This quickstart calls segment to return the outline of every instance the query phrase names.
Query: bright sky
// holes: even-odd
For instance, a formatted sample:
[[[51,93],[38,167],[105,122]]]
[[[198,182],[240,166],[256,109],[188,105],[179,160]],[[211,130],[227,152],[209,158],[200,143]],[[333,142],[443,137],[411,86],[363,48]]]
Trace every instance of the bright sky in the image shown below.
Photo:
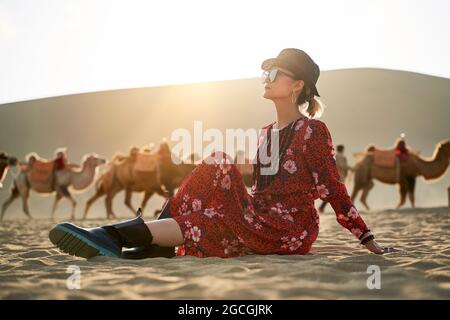
[[[276,56],[281,49],[288,47],[301,48],[310,54],[323,70],[358,67],[374,67],[413,71],[450,78],[450,0],[370,0],[292,1],[208,0],[115,1],[109,0],[0,0],[0,103],[10,102],[65,94],[115,89],[255,77],[261,76],[260,65],[263,59]]]

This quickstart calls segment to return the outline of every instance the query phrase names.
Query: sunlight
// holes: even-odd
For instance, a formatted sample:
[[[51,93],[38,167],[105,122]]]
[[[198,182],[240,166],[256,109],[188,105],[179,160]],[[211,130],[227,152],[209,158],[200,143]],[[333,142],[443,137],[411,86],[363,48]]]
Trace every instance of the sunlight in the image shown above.
[[[450,8],[450,2],[437,0],[417,3],[414,7],[404,0],[395,1],[364,2],[351,0],[341,3],[323,0],[312,2],[304,1],[242,1],[232,0],[225,2],[199,0],[191,1],[170,0],[155,2],[142,1],[122,2],[80,0],[59,2],[43,0],[30,3],[22,0],[5,0],[0,3],[0,40],[2,47],[0,54],[0,103],[43,97],[83,92],[259,77],[261,62],[266,58],[276,56],[282,48],[293,47],[301,48],[313,56],[323,71],[333,69],[371,67],[413,71],[449,77],[450,65],[446,58],[450,53],[450,43],[441,40],[447,38],[450,30],[445,14]],[[430,21],[425,24],[416,21]]]

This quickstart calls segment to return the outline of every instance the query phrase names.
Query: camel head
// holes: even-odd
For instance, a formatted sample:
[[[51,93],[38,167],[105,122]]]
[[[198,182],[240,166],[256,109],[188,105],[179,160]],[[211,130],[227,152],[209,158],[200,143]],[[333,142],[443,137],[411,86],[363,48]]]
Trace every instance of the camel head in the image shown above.
[[[83,165],[91,168],[95,168],[106,163],[106,159],[94,153],[92,153],[84,156],[82,161]]]
[[[11,166],[16,166],[18,163],[18,159],[15,157],[8,157],[8,165]]]
[[[18,159],[15,157],[9,156],[5,153],[4,152],[0,152],[0,160],[4,162],[9,166],[16,166],[18,162]]]
[[[442,153],[446,158],[450,158],[450,141],[448,138],[447,140],[441,141],[437,146],[437,154],[438,154]]]

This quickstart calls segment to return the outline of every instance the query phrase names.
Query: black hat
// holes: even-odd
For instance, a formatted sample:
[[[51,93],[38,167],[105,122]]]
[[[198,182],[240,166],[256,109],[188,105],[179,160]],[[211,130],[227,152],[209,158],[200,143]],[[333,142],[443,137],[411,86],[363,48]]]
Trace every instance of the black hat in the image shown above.
[[[292,48],[288,48],[283,50],[278,54],[277,58],[271,58],[264,61],[261,66],[263,70],[269,70],[275,67],[285,68],[293,73],[297,79],[305,81],[307,85],[309,85],[314,95],[320,96],[317,90],[316,85],[318,79],[320,74],[319,66],[315,63],[309,55],[303,51],[299,49]]]

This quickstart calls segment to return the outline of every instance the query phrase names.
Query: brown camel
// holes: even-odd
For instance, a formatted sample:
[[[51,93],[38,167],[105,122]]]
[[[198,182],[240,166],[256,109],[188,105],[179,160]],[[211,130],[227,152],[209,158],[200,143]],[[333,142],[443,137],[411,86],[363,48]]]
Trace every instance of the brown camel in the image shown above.
[[[448,205],[450,208],[450,185],[447,189],[448,199]]]
[[[450,185],[447,189],[448,199],[448,205],[450,208]]]
[[[367,202],[367,198],[369,191],[373,188],[374,184],[372,179],[376,179],[384,183],[391,184],[397,184],[399,188],[400,199],[396,207],[397,209],[404,205],[407,194],[413,208],[415,205],[415,196],[414,198],[415,183],[417,176],[422,176],[427,180],[434,180],[442,177],[445,173],[449,165],[450,151],[450,140],[445,140],[437,144],[433,153],[432,157],[425,159],[421,157],[416,153],[410,153],[406,161],[402,163],[397,161],[397,165],[392,167],[381,166],[374,163],[374,154],[373,145],[371,150],[363,153],[363,158],[355,165],[354,178],[354,185],[351,198],[353,202],[361,189],[363,191],[360,200],[368,211],[369,209]]]
[[[136,211],[131,202],[132,192],[145,192],[141,204],[141,209],[144,210],[147,203],[153,194],[157,193],[163,196],[168,197],[172,196],[175,190],[185,175],[187,175],[195,166],[183,163],[176,165],[172,162],[170,149],[167,142],[163,142],[157,151],[148,150],[143,150],[136,147],[131,148],[128,155],[116,154],[111,161],[107,169],[100,177],[96,184],[96,193],[87,201],[85,209],[84,218],[86,218],[89,209],[96,200],[102,196],[106,196],[105,203],[107,214],[107,218],[116,218],[112,206],[113,199],[117,193],[123,190],[125,191],[125,205],[136,215]],[[138,157],[144,157],[155,158],[154,167],[150,168],[152,165],[152,160],[140,168]]]
[[[88,211],[94,202],[102,196],[106,196],[105,203],[107,214],[107,218],[116,218],[112,208],[113,199],[118,192],[125,189],[125,204],[135,215],[136,211],[131,202],[131,197],[133,192],[144,192],[144,196],[140,207],[144,209],[149,199],[155,192],[164,196],[164,193],[159,184],[157,179],[156,166],[153,170],[147,171],[143,171],[135,170],[136,160],[140,152],[144,152],[148,153],[152,150],[142,150],[137,147],[132,147],[128,155],[118,154],[114,155],[105,172],[103,172],[95,184],[96,188],[96,192],[86,203],[83,219],[86,219]]]
[[[74,165],[69,165],[66,169],[56,172],[56,182],[54,185],[52,174],[49,174],[45,180],[36,179],[37,175],[35,170],[36,162],[34,162],[32,169],[25,164],[23,164],[18,176],[14,179],[14,183],[11,189],[11,195],[3,204],[0,220],[2,220],[7,209],[12,202],[20,196],[22,199],[23,212],[31,219],[29,211],[28,202],[30,191],[32,190],[40,194],[48,195],[56,191],[55,200],[52,209],[51,217],[53,218],[58,204],[62,197],[65,197],[71,201],[72,205],[71,219],[75,219],[75,212],[76,202],[71,195],[68,189],[70,187],[77,191],[83,190],[89,187],[94,180],[97,167],[105,163],[104,159],[94,154],[88,154],[83,157],[81,168],[74,168]],[[39,158],[36,160],[41,160],[40,163],[49,164],[51,165],[50,161],[45,161]],[[53,186],[56,185],[56,190]]]
[[[16,166],[18,162],[16,157],[9,156],[4,152],[0,152],[0,189],[4,188],[2,183],[4,180],[8,171],[9,167]]]

